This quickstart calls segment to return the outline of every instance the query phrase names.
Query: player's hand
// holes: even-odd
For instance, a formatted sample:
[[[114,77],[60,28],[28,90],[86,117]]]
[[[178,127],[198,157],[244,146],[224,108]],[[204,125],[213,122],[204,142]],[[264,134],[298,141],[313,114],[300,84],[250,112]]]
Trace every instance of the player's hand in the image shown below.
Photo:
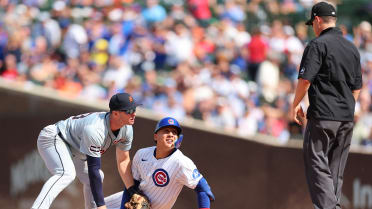
[[[125,208],[130,209],[150,209],[151,207],[151,205],[149,199],[146,195],[140,195],[136,193],[135,195],[134,193],[130,200],[126,203],[125,204]]]
[[[102,205],[104,206],[97,207],[97,209],[107,209],[106,205]]]
[[[137,187],[139,186],[134,185],[132,186],[127,189],[129,194],[130,199],[134,194],[138,194],[144,196],[146,195]]]
[[[293,120],[298,124],[301,125],[303,125],[305,120],[305,115],[302,108],[300,104],[298,105],[297,106],[293,108],[292,113]]]

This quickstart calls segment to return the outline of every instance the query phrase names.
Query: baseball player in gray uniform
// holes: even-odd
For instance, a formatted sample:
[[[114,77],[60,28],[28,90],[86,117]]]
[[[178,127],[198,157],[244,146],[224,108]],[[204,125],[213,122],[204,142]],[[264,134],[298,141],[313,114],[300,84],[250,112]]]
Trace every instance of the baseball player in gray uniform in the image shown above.
[[[133,131],[132,126],[134,123],[136,114],[135,112],[138,105],[130,95],[126,93],[119,93],[111,97],[109,104],[110,112],[96,112],[83,114],[71,117],[65,120],[60,121],[55,124],[47,126],[41,131],[37,141],[37,146],[41,156],[52,175],[44,185],[40,193],[32,206],[32,209],[48,209],[58,194],[64,189],[77,177],[83,185],[85,204],[86,209],[96,208],[101,209],[106,209],[102,186],[103,179],[104,175],[101,169],[101,157],[112,145],[116,145],[116,154],[118,170],[123,181],[127,188],[134,185],[131,169],[129,152],[133,138]]]

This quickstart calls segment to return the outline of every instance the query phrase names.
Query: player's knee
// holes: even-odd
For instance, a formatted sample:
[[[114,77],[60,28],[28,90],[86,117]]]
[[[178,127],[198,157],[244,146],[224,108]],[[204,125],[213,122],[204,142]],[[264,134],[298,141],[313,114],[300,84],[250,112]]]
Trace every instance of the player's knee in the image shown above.
[[[67,185],[69,184],[75,179],[76,175],[76,171],[74,170],[57,170],[56,172],[55,170],[54,176],[57,176],[60,181],[65,182],[63,183]]]
[[[99,171],[101,178],[102,183],[104,179],[104,172],[101,170],[99,170]]]
[[[74,170],[68,170],[63,174],[63,178],[67,181],[68,181],[72,182],[76,177],[76,171]]]

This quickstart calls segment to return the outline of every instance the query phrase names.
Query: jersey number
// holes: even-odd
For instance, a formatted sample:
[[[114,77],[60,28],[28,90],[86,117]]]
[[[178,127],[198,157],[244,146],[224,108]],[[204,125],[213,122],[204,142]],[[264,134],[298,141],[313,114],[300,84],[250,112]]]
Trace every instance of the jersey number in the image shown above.
[[[92,113],[88,113],[82,114],[72,117],[72,119],[80,119],[86,117],[94,112],[90,112]]]

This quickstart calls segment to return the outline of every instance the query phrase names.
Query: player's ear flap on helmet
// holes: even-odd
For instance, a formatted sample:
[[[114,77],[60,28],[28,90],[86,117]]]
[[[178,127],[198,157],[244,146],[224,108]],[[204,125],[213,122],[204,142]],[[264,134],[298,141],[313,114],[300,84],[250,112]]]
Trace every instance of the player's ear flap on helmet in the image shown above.
[[[180,134],[178,138],[175,142],[175,148],[178,148],[176,149],[180,148],[183,138],[183,134]]]

